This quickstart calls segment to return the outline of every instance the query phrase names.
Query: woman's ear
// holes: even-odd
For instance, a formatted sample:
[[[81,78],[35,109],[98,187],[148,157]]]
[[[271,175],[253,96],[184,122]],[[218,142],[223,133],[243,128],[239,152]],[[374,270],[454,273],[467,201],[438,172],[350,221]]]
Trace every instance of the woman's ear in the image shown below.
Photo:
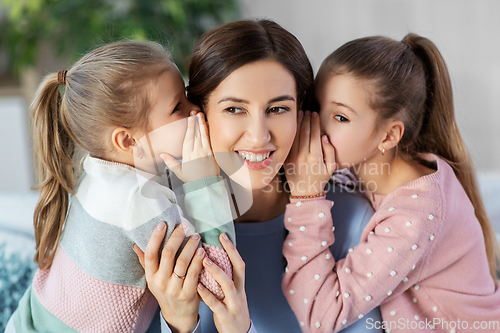
[[[133,133],[129,129],[123,128],[115,128],[112,133],[112,144],[114,148],[118,150],[118,152],[133,155],[133,148],[136,143],[136,141],[133,136]]]
[[[403,136],[404,132],[404,123],[399,120],[393,120],[387,124],[385,135],[379,146],[379,150],[384,151],[389,150],[397,146]]]

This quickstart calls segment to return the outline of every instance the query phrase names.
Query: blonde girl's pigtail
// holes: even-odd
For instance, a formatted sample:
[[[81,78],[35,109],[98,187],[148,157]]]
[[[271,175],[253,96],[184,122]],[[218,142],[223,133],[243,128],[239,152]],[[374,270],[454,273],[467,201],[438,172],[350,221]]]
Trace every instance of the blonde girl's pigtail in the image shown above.
[[[454,170],[455,174],[466,192],[474,207],[476,216],[480,223],[482,228],[491,275],[494,279],[498,279],[499,270],[500,250],[492,224],[487,215],[479,190],[472,162],[455,120],[451,82],[445,62],[437,48],[430,40],[415,34],[409,34],[401,41],[408,46],[423,63],[426,76],[427,88],[426,113],[414,148],[416,153],[421,152],[428,152],[433,153],[447,160]]]
[[[46,77],[36,93],[36,97],[31,107],[33,126],[33,135],[36,171],[39,184],[34,189],[40,189],[40,196],[34,212],[34,223],[36,246],[36,253],[34,259],[38,264],[40,269],[49,268],[53,260],[62,230],[69,204],[69,193],[73,193],[74,185],[74,175],[72,158],[75,150],[75,145],[66,128],[62,114],[64,110],[64,104],[61,109],[62,98],[59,92],[59,83],[66,83],[61,81],[61,77],[54,73]]]

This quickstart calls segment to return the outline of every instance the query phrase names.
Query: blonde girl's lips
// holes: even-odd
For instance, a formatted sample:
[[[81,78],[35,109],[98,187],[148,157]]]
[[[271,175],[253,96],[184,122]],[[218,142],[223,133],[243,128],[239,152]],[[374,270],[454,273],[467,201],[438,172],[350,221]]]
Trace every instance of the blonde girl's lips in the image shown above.
[[[236,152],[240,158],[247,168],[257,170],[263,169],[270,165],[272,161],[274,150],[257,151],[241,150]]]

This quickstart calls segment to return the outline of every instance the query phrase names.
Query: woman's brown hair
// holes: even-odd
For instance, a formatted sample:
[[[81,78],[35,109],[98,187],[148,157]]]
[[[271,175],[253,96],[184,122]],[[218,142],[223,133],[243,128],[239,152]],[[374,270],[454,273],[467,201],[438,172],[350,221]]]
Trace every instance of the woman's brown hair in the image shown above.
[[[188,68],[189,84],[187,88],[188,98],[204,110],[209,96],[226,77],[241,66],[260,60],[273,60],[279,63],[292,73],[295,79],[297,96],[297,105],[299,109],[312,89],[313,79],[313,71],[308,58],[301,44],[296,37],[276,23],[269,20],[262,20],[256,21],[244,20],[224,24],[209,31],[203,35],[195,46],[191,55]]]
[[[109,44],[96,49],[87,54],[67,71],[63,96],[59,93],[58,73],[49,74],[38,87],[35,99],[31,106],[36,170],[39,183],[34,189],[40,189],[40,196],[34,212],[34,223],[36,246],[35,260],[41,269],[50,268],[61,234],[69,205],[69,195],[75,188],[75,171],[74,154],[77,146],[95,157],[106,158],[111,148],[111,140],[106,140],[106,134],[111,132],[112,127],[143,128],[147,126],[148,114],[152,102],[148,92],[151,83],[163,72],[172,68],[173,64],[169,54],[161,45],[151,42],[126,41]]]
[[[499,266],[500,251],[493,227],[487,215],[478,187],[472,162],[455,120],[452,89],[449,73],[443,58],[435,44],[425,37],[410,33],[401,42],[389,38],[378,36],[357,39],[343,45],[324,60],[317,77],[317,84],[331,75],[348,74],[367,82],[371,88],[369,92],[371,108],[376,111],[380,122],[396,118],[404,122],[404,133],[397,147],[404,157],[419,160],[422,153],[434,154],[446,160],[452,167],[456,176],[467,194],[474,207],[476,216],[482,228],[491,275],[496,279]]]

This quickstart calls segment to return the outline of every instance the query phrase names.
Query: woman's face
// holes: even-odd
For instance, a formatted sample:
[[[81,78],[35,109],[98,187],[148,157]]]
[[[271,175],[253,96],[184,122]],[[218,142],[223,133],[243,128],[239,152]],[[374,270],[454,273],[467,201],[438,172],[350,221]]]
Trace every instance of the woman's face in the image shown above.
[[[209,97],[205,110],[209,127],[211,144],[219,165],[234,181],[243,186],[253,190],[262,189],[269,185],[286,159],[294,139],[297,125],[297,101],[295,80],[292,74],[278,62],[271,60],[263,60],[247,64],[237,69],[224,79]]]

